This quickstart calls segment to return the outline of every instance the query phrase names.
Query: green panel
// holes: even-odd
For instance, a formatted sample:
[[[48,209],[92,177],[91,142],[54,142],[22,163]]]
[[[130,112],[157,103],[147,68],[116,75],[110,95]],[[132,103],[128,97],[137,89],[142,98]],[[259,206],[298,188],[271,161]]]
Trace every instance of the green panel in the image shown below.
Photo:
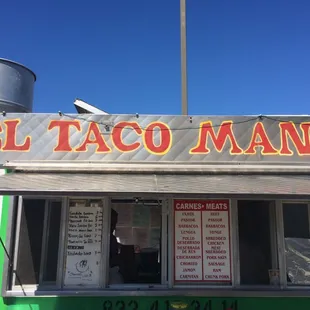
[[[142,297],[138,298],[124,297],[103,298],[99,297],[42,297],[26,298],[20,297],[18,298],[8,298],[4,300],[7,305],[7,310],[165,310],[178,309],[201,310],[274,310],[278,309],[285,310],[310,309],[310,298],[218,298],[190,298],[180,297],[170,298]]]
[[[4,195],[2,205],[1,220],[0,235],[3,241],[5,242],[6,238],[6,234],[8,217],[9,205],[10,201],[10,197]],[[0,246],[0,267],[1,265],[0,272],[0,292],[2,289],[2,285],[3,269],[3,265],[5,257],[5,252],[1,245]],[[7,309],[4,302],[2,298],[0,298],[0,310],[4,310]]]

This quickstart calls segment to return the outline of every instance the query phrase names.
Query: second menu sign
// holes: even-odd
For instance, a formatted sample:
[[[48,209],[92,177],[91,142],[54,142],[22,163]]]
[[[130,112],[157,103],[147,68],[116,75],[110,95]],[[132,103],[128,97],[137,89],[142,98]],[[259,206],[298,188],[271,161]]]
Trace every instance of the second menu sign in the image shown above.
[[[64,285],[67,286],[100,286],[100,273],[102,252],[101,254],[102,242],[103,208],[102,201],[82,200],[71,200],[69,209],[68,220],[67,246],[66,253],[66,263]]]
[[[174,235],[175,253],[175,282],[231,282],[230,223],[230,207],[229,200],[174,200],[174,207],[175,229]]]

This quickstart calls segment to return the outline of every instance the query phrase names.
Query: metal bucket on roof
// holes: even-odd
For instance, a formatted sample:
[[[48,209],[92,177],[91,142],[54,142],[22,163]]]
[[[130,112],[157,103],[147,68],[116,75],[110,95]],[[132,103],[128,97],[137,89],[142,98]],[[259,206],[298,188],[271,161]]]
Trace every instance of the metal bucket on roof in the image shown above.
[[[36,80],[36,76],[31,70],[24,66],[18,63],[5,59],[0,58],[0,112],[4,111],[8,113],[27,113],[32,112],[33,106],[33,102],[34,84]]]

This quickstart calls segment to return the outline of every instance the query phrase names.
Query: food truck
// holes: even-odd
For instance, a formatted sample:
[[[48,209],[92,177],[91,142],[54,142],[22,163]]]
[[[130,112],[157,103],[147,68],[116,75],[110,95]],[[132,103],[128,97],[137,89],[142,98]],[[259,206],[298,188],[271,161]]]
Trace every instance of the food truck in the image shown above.
[[[158,310],[165,309],[219,310],[304,309],[309,308],[310,268],[310,176],[310,160],[309,116],[197,116],[78,114],[39,114],[26,112],[3,112],[0,118],[0,164],[1,223],[0,230],[1,289],[0,309],[62,310]]]
[[[310,124],[307,117],[238,117],[107,115],[9,113],[1,117],[1,147],[0,158],[5,174],[0,177],[0,191],[3,196],[1,221],[2,255],[2,289],[3,303],[10,309],[53,309],[247,309],[298,309],[308,306],[310,242],[309,184]]]

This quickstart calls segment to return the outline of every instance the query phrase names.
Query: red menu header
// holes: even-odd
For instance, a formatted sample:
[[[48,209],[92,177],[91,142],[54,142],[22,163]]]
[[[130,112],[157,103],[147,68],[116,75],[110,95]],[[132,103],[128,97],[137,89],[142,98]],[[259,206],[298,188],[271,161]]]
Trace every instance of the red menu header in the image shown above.
[[[174,203],[174,210],[177,211],[189,210],[198,211],[214,210],[223,211],[228,211],[229,207],[229,200],[203,200],[205,201],[197,200],[175,200]]]

